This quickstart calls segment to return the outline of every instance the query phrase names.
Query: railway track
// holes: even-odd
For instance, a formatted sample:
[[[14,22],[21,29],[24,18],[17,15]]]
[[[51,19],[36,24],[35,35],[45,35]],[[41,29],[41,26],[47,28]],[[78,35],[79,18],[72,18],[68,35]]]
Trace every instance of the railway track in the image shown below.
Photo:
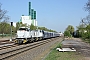
[[[18,44],[9,44],[11,45],[1,46],[0,49],[1,50],[14,47],[19,46]]]
[[[8,39],[6,40],[0,40],[0,42],[7,42],[11,40]],[[12,40],[14,40],[13,38]]]
[[[0,42],[6,42],[10,40],[8,40],[0,40]]]
[[[9,44],[13,43],[15,42],[0,42],[0,45]]]
[[[14,48],[15,44],[12,40],[11,42],[9,41],[1,41],[0,44],[0,50],[8,48],[10,48],[12,45]]]
[[[13,41],[7,40],[1,40],[0,43],[0,45],[9,44],[13,43]],[[13,38],[13,40],[14,40],[14,39]]]
[[[16,46],[12,47],[14,46],[10,47],[6,48],[8,49],[0,50],[0,60],[6,59],[13,56],[21,53],[35,48],[50,42],[54,40],[56,40],[56,38],[52,38],[54,39],[49,39],[40,41],[33,43],[24,45]]]

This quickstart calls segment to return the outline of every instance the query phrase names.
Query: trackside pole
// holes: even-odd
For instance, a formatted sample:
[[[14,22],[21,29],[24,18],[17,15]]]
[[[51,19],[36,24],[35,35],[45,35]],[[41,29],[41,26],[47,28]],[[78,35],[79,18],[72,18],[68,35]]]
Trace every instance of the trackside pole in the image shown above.
[[[11,22],[11,37],[10,41],[12,41],[12,30],[13,22]]]

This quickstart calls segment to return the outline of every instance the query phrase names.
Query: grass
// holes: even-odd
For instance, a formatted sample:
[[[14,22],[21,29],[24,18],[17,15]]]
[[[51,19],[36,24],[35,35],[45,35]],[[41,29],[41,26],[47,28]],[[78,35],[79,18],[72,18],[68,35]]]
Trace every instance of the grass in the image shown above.
[[[62,47],[61,41],[50,53],[45,59],[46,60],[82,60],[83,57],[81,55],[77,55],[79,54],[75,52],[60,52],[55,49],[58,47]]]
[[[90,44],[90,39],[82,39],[83,41]]]

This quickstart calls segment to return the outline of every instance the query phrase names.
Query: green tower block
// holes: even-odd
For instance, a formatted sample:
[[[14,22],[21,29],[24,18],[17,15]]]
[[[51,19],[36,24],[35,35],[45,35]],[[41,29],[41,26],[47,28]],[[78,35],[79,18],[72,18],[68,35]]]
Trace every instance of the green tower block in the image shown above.
[[[34,19],[36,19],[36,11],[34,11]]]
[[[31,20],[35,19],[34,18],[34,9],[31,9]]]
[[[31,2],[29,2],[29,17],[31,14]]]

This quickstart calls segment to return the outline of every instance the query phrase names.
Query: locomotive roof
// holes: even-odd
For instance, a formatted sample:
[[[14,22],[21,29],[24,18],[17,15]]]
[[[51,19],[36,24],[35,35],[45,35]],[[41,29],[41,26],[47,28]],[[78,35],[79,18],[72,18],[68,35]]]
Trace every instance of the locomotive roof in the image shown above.
[[[27,27],[19,27],[22,28],[29,28]]]

